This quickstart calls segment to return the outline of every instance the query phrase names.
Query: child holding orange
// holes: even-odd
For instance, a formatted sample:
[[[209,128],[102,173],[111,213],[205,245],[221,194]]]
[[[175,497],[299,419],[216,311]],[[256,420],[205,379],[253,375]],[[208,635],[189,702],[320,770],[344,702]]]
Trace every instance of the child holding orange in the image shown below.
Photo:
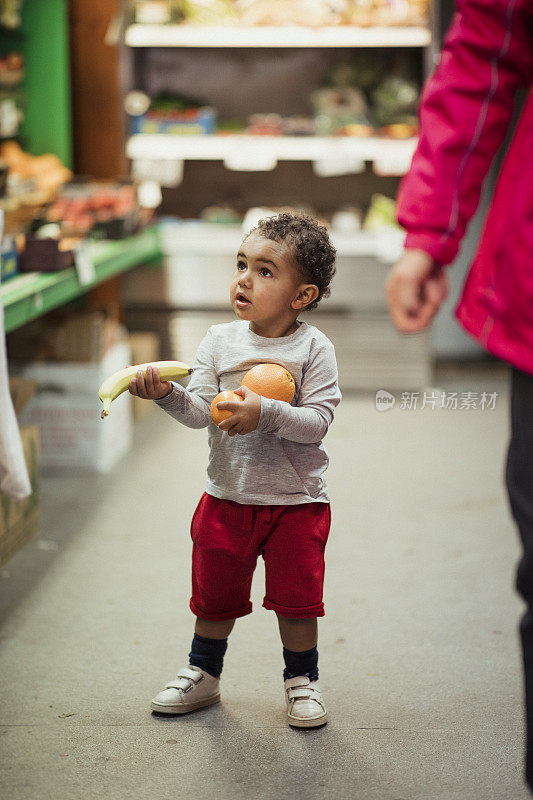
[[[341,397],[333,345],[322,332],[298,319],[301,312],[316,307],[321,298],[329,295],[329,285],[335,271],[335,253],[325,228],[309,217],[283,214],[261,221],[241,244],[229,297],[238,320],[210,328],[199,347],[188,388],[160,380],[156,367],[137,374],[130,384],[130,393],[154,401],[173,418],[192,428],[208,427],[210,451],[207,486],[192,519],[193,563],[191,609],[197,617],[189,661],[152,701],[151,710],[166,714],[185,713],[218,701],[220,676],[229,635],[237,618],[251,613],[250,587],[259,554],[265,560],[266,590],[263,606],[276,612],[283,646],[285,691],[289,725],[312,728],[328,721],[318,682],[317,617],[323,616],[324,551],[330,528],[329,498],[324,476],[329,460],[322,442]],[[262,397],[241,383],[244,375],[256,364],[280,364],[293,375],[296,391],[292,403]],[[211,418],[210,405],[220,390],[235,389],[240,401],[217,403],[218,409],[233,412],[217,426]]]

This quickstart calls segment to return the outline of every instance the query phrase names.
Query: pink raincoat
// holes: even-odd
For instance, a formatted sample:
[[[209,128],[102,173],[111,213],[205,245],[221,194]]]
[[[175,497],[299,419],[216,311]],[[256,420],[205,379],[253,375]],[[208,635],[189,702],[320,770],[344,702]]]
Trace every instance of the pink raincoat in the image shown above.
[[[478,207],[483,180],[509,127],[516,90],[525,86],[530,92],[503,165],[475,258],[466,281],[456,315],[463,327],[489,351],[524,371],[533,374],[533,90],[533,0],[458,0],[458,9],[446,38],[439,66],[424,88],[420,110],[421,137],[409,172],[403,180],[398,199],[398,220],[407,231],[405,246],[425,250],[442,266],[454,260],[467,225]]]

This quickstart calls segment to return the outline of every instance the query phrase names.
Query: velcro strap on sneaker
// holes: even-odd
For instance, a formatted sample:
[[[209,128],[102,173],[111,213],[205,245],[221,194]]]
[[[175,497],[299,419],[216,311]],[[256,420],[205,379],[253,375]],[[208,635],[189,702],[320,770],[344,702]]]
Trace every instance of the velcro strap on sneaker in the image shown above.
[[[192,688],[192,686],[196,684],[203,679],[203,673],[192,669],[188,667],[183,667],[179,672],[176,678],[165,685],[165,688],[173,688],[187,691]]]
[[[313,696],[313,692],[308,687],[304,688],[300,688],[288,689],[288,695],[289,699],[305,698],[306,699],[315,699]]]
[[[291,689],[296,687],[300,687],[309,686],[310,682],[309,677],[305,676],[299,676],[285,680],[285,685],[286,689]]]
[[[176,678],[175,680],[171,681],[165,685],[165,689],[173,688],[185,691],[192,688],[193,685],[190,679],[182,678]]]
[[[203,673],[201,671],[195,670],[189,667],[184,667],[180,669],[177,675],[178,678],[186,678],[190,680],[194,683],[198,683],[203,677]]]
[[[320,702],[322,702],[321,690],[315,685],[310,684],[306,686],[297,686],[293,688],[287,688],[286,691],[288,700],[305,699]]]
[[[292,714],[295,708],[297,709],[300,703],[312,703],[317,709],[321,709],[324,714],[326,710],[320,691],[311,686],[309,686],[305,688],[304,687],[287,690],[287,696],[289,707],[289,714]]]

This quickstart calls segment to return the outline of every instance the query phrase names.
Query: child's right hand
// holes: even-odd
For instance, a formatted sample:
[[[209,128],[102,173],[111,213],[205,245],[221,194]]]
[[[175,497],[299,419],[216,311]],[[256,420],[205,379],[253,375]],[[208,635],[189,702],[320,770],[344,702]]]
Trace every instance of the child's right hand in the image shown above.
[[[246,386],[241,385],[238,389],[235,390],[235,394],[244,398],[244,402],[226,401],[222,401],[216,404],[218,409],[232,412],[232,415],[218,424],[219,429],[227,432],[229,436],[240,435],[245,435],[254,431],[257,427],[259,422],[261,411],[261,396],[251,390]]]
[[[172,389],[172,384],[167,381],[160,381],[159,368],[149,365],[146,370],[146,377],[141,369],[136,374],[129,383],[129,392],[133,395],[145,399],[155,400],[160,399],[171,393]]]

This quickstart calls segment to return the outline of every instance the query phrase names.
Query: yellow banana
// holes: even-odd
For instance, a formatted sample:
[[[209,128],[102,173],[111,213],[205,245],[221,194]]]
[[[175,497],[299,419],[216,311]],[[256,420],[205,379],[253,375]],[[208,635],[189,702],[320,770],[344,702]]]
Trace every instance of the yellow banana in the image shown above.
[[[99,396],[104,405],[103,409],[101,413],[101,418],[106,417],[110,412],[111,402],[128,389],[131,380],[141,369],[146,376],[146,370],[148,366],[158,367],[161,381],[171,381],[179,380],[191,374],[192,370],[186,364],[176,361],[157,361],[131,366],[126,368],[115,373],[106,379],[99,388]]]

